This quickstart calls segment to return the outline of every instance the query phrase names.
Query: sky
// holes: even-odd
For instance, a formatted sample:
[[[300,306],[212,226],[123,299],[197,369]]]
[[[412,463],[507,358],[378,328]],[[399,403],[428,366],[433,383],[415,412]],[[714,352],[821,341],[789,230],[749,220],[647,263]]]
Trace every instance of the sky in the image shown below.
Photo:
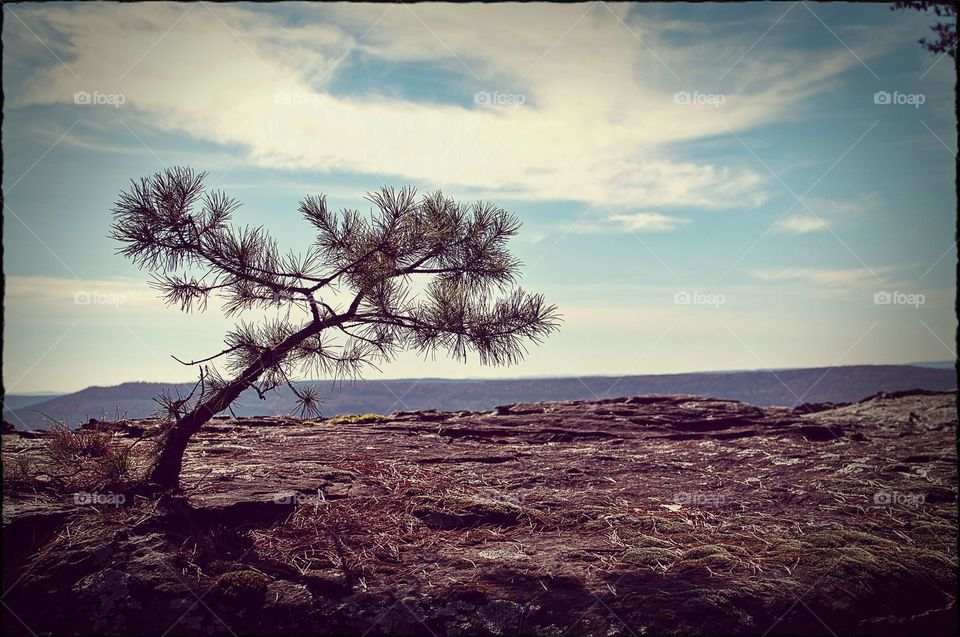
[[[563,314],[563,327],[514,367],[498,368],[405,354],[367,378],[573,376],[896,363],[955,359],[954,61],[918,46],[932,20],[877,4],[813,3],[621,4],[200,4],[147,3],[7,4],[3,5],[4,383],[7,392],[70,391],[131,381],[188,381],[195,373],[173,360],[213,355],[232,324],[212,306],[205,314],[183,314],[158,300],[144,273],[116,254],[119,245],[107,238],[113,204],[130,181],[178,164],[209,172],[207,183],[241,200],[237,223],[268,227],[282,247],[303,251],[311,241],[310,227],[296,211],[302,197],[324,193],[333,207],[369,209],[363,195],[384,185],[409,185],[467,200],[488,199],[516,213],[524,225],[511,247],[522,262],[522,287],[544,294]]]

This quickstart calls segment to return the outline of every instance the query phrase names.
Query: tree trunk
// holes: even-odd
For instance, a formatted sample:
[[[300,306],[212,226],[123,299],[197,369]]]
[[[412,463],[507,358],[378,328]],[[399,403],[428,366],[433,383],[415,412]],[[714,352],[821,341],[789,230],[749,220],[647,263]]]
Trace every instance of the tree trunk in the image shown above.
[[[265,351],[257,362],[248,367],[232,381],[206,401],[200,404],[191,412],[176,422],[166,435],[162,443],[162,448],[150,471],[148,482],[159,487],[163,490],[178,490],[184,454],[190,439],[207,422],[215,415],[226,409],[242,392],[256,382],[265,370],[282,361],[291,350],[306,339],[331,326],[341,324],[350,319],[359,301],[358,297],[347,314],[335,316],[324,321],[312,323],[290,336],[272,349]]]
[[[159,486],[163,490],[176,490],[179,486],[179,478],[182,468],[183,457],[190,439],[202,426],[239,396],[247,385],[239,380],[242,376],[226,386],[206,402],[200,405],[190,413],[173,425],[162,442],[163,446],[151,469],[148,483]],[[253,381],[260,376],[259,372]]]

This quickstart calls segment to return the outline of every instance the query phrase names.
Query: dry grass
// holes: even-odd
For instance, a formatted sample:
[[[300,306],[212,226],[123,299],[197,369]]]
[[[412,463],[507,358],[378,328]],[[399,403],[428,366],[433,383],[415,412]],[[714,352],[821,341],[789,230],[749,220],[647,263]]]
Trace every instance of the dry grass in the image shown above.
[[[34,465],[35,461],[29,454],[23,453],[11,453],[4,458],[3,465],[3,482],[4,488],[15,492],[25,490],[34,490],[36,486],[36,470]]]
[[[865,530],[866,520],[855,531],[839,520],[798,522],[793,518],[756,510],[743,512],[653,508],[643,511],[621,497],[585,495],[580,502],[539,502],[534,494],[511,497],[507,488],[477,474],[475,480],[461,470],[456,481],[443,468],[396,461],[354,461],[336,467],[357,475],[348,497],[328,500],[321,495],[301,503],[288,520],[274,528],[250,530],[258,555],[281,562],[302,575],[335,575],[351,587],[422,585],[430,572],[455,572],[468,580],[480,574],[471,558],[479,545],[491,544],[523,547],[549,545],[557,550],[543,562],[528,561],[533,572],[556,573],[565,569],[601,586],[627,572],[653,574],[671,578],[707,577],[714,599],[705,593],[701,602],[722,605],[733,596],[755,596],[773,600],[821,581],[847,587],[860,596],[872,587],[894,587],[933,567],[940,581],[951,581],[956,555],[947,547],[904,547],[903,543]],[[930,517],[931,533],[943,534],[946,522]]]
[[[137,444],[141,441],[115,435],[109,430],[72,430],[58,423],[40,440],[13,440],[5,442],[3,457],[4,463],[3,484],[11,493],[30,492],[61,495],[82,490],[125,489],[141,479],[152,457],[152,449]]]
[[[525,507],[499,492],[451,480],[448,473],[439,468],[398,461],[356,461],[339,464],[336,469],[356,474],[357,479],[348,498],[326,499],[322,493],[303,502],[284,524],[272,529],[259,529],[249,532],[257,545],[258,554],[285,563],[300,573],[333,571],[348,582],[363,587],[371,577],[396,575],[408,555],[430,554],[431,548],[448,544],[452,537],[465,542],[506,540],[521,528],[545,528],[548,523],[541,512]]]
[[[74,431],[62,424],[58,424],[51,428],[46,451],[51,461],[56,464],[73,464],[80,458],[99,458],[105,456],[110,449],[111,433],[103,431]]]

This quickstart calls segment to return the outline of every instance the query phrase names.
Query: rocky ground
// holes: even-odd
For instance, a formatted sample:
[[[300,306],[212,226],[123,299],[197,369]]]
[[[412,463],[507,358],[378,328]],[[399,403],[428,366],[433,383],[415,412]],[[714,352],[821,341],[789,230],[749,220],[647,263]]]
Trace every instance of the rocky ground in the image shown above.
[[[147,420],[94,424],[77,434],[3,434],[4,486],[3,634],[237,635],[242,634],[456,635],[863,634],[953,634],[956,629],[957,508],[956,393],[900,392],[848,405],[806,405],[793,411],[693,396],[643,396],[600,401],[509,405],[487,413],[400,412],[389,416],[305,421],[284,418],[217,420],[204,429],[187,454],[183,497],[160,501],[133,496],[121,478],[136,468],[158,424]]]

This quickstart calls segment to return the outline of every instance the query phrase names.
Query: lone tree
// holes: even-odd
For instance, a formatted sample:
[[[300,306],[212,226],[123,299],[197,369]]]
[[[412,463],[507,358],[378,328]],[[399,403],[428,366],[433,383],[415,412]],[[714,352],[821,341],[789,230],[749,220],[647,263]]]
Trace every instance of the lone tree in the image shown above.
[[[178,487],[184,452],[192,436],[215,415],[225,410],[248,387],[261,396],[286,384],[294,393],[301,415],[319,413],[319,391],[296,386],[291,380],[299,373],[338,380],[358,378],[363,367],[392,359],[398,351],[410,348],[427,355],[443,349],[460,361],[474,351],[482,364],[512,364],[524,356],[526,339],[538,343],[560,324],[555,306],[547,306],[542,296],[513,288],[519,264],[505,246],[521,225],[516,217],[499,207],[481,201],[468,206],[436,193],[418,198],[413,188],[384,188],[366,197],[376,208],[368,218],[353,209],[332,214],[323,196],[307,196],[298,210],[313,227],[314,242],[304,253],[282,253],[263,227],[235,227],[229,222],[240,203],[219,191],[204,191],[204,175],[186,167],[174,167],[135,182],[116,201],[110,237],[124,244],[119,252],[153,274],[153,283],[168,303],[184,311],[205,310],[212,295],[221,299],[224,313],[230,317],[254,310],[266,310],[258,322],[241,322],[225,336],[225,349],[207,358],[179,363],[200,366],[200,377],[189,397],[165,393],[157,398],[168,419],[148,481],[168,491]],[[210,361],[223,358],[230,379],[223,377]]]

